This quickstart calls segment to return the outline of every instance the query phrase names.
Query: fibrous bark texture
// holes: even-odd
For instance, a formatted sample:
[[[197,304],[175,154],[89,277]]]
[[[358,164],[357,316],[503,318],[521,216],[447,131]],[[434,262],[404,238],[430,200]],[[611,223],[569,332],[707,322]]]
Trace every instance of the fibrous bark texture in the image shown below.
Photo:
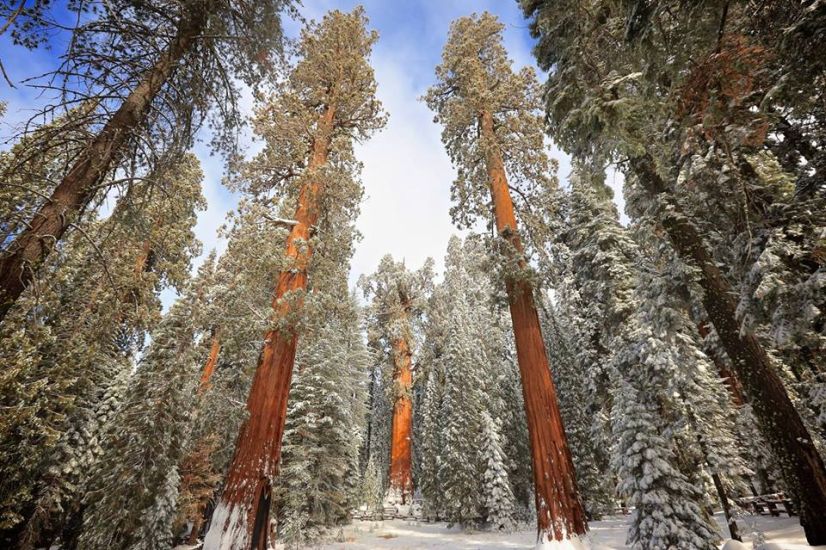
[[[277,474],[280,461],[282,438],[285,424],[288,398],[296,351],[297,333],[290,329],[274,329],[267,332],[247,402],[249,417],[241,427],[234,456],[228,471],[222,496],[213,515],[212,523],[204,543],[204,550],[246,548],[265,549],[269,527],[269,505],[272,481]],[[312,254],[309,242],[311,228],[318,222],[321,185],[318,177],[308,177],[300,192],[293,225],[287,239],[285,256],[291,260],[291,267],[280,273],[274,294],[273,307],[276,319],[283,319],[301,305],[284,299],[288,293],[306,290],[308,278],[307,270]],[[335,108],[329,105],[320,118],[308,166],[308,174],[313,174],[325,164],[329,152],[330,134],[335,114]]]
[[[391,454],[389,477],[391,495],[400,498],[402,504],[407,504],[412,496],[413,483],[412,478],[412,402],[410,393],[412,388],[412,373],[411,369],[412,355],[408,341],[405,337],[400,337],[393,343],[393,351],[395,367],[394,374],[395,389],[397,393],[394,403],[392,425]]]
[[[574,468],[550,371],[548,359],[530,281],[518,278],[506,281],[530,439],[539,537],[545,541],[559,541],[587,534],[587,522],[577,487]],[[486,112],[480,114],[481,130],[487,141],[486,165],[493,203],[496,227],[499,234],[508,241],[518,255],[523,253],[523,246],[518,235],[514,208],[500,151],[496,149],[492,116]]]

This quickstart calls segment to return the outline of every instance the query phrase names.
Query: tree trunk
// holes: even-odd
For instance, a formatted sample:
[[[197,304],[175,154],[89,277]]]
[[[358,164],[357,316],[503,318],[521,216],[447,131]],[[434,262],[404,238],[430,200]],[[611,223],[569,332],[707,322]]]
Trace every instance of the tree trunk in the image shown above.
[[[201,513],[192,519],[192,528],[185,542],[189,545],[194,545],[197,543],[198,539],[203,523],[203,514]]]
[[[677,203],[669,199],[665,183],[656,171],[653,158],[648,154],[631,160],[631,167],[641,185],[654,200],[663,200],[659,221],[667,233],[677,253],[683,260],[700,270],[699,282],[704,291],[703,304],[709,319],[714,327],[751,404],[761,429],[778,461],[788,486],[800,502],[800,521],[810,545],[826,544],[826,470],[809,434],[776,372],[769,356],[753,333],[742,330],[737,320],[734,290],[717,266],[694,225],[686,217]]]
[[[201,375],[198,391],[199,395],[204,393],[210,386],[210,380],[216,367],[221,345],[218,330],[214,329],[212,334],[209,354]]]
[[[79,213],[92,200],[98,185],[111,169],[131,135],[146,117],[152,102],[179,62],[192,47],[205,26],[208,14],[205,10],[194,10],[194,16],[182,19],[175,37],[153,66],[124,101],[98,134],[80,153],[49,199],[37,212],[26,229],[17,236],[0,259],[0,322],[30,282],[37,271]]]
[[[743,394],[742,385],[735,374],[725,363],[715,350],[707,349],[706,352],[714,364],[730,395],[732,404],[737,408],[742,407],[746,401]],[[698,331],[701,337],[705,339],[710,332],[706,322],[701,322],[698,326]]]
[[[737,524],[731,513],[731,509],[729,501],[727,497],[723,483],[718,473],[712,472],[711,476],[717,492],[729,530],[732,539],[737,541],[742,542],[742,537],[740,536]]]
[[[393,341],[393,351],[395,367],[394,374],[394,391],[397,392],[394,403],[392,422],[391,457],[389,476],[389,491],[391,498],[399,498],[402,504],[408,504],[412,494],[412,403],[410,394],[412,386],[412,373],[411,369],[412,355],[408,341],[404,336]]]
[[[219,330],[215,327],[212,332],[210,350],[206,362],[202,371],[200,380],[196,395],[201,396],[210,388],[210,381],[215,369],[220,351],[221,346],[220,341]],[[194,525],[187,539],[187,544],[195,544],[203,524],[204,514],[208,501],[204,499],[196,508],[195,512],[187,518]],[[182,460],[182,464],[192,463],[194,454],[205,445],[203,438],[190,452],[187,457]]]
[[[586,518],[577,487],[574,468],[563,425],[533,295],[533,289],[529,281],[517,278],[506,281],[530,438],[537,516],[538,535],[541,541],[559,541],[586,535],[588,529]],[[514,209],[508,186],[503,160],[495,138],[492,115],[484,110],[480,115],[480,124],[486,151],[486,165],[493,202],[495,221],[498,233],[508,240],[518,254],[522,256],[523,248],[517,230]],[[520,265],[526,267],[524,259],[520,259]]]
[[[269,496],[271,492],[271,483],[278,471],[287,404],[296,350],[297,333],[290,329],[272,329],[266,333],[247,403],[249,417],[241,427],[233,459],[229,467],[222,496],[216,508],[204,545],[204,550],[216,550],[222,548],[265,550],[266,544],[269,509]],[[292,259],[292,266],[280,273],[273,299],[274,316],[277,321],[296,311],[300,304],[284,300],[285,294],[306,290],[308,274],[307,270],[313,252],[308,243],[312,228],[318,221],[321,184],[315,173],[326,163],[335,113],[334,105],[330,105],[320,117],[308,167],[309,176],[300,192],[293,226],[287,239],[286,257]]]

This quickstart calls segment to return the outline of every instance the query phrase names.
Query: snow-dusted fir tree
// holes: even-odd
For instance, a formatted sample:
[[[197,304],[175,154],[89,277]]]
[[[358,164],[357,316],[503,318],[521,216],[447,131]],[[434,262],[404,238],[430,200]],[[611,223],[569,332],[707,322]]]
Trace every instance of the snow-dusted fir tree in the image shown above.
[[[307,306],[309,310],[308,330],[297,355],[297,371],[292,385],[282,452],[282,466],[275,495],[278,514],[278,539],[294,544],[318,541],[328,529],[343,524],[358,505],[360,484],[358,457],[362,441],[366,409],[366,389],[371,358],[362,337],[358,311],[353,297],[346,294],[346,275],[342,274],[338,287],[326,291],[316,287]]]
[[[109,218],[92,223],[93,232],[71,237],[61,252],[50,260],[48,284],[44,279],[41,295],[24,296],[8,319],[20,320],[24,330],[17,333],[21,339],[38,338],[30,343],[38,350],[30,363],[14,362],[15,367],[6,372],[10,381],[1,385],[4,399],[29,405],[7,419],[10,428],[3,444],[15,447],[4,456],[9,460],[4,480],[10,484],[1,490],[6,528],[25,545],[58,535],[69,515],[74,513],[82,484],[99,451],[100,433],[113,408],[100,400],[112,398],[117,391],[113,384],[121,383],[131,369],[130,358],[142,345],[145,333],[155,325],[160,315],[159,291],[169,285],[181,286],[189,275],[189,261],[199,248],[192,233],[197,209],[201,207],[200,182],[202,174],[194,155],[176,155],[159,161],[157,173],[122,194]],[[16,453],[28,454],[31,459],[14,460]],[[39,387],[31,397],[18,393]],[[33,309],[26,311],[22,306],[29,301]],[[47,436],[30,438],[36,431]]]
[[[432,284],[432,261],[428,260],[422,268],[414,272],[407,269],[403,262],[397,262],[389,255],[382,258],[375,273],[361,279],[359,283],[365,295],[370,301],[368,309],[368,340],[375,353],[379,365],[373,383],[373,400],[378,407],[385,398],[392,408],[392,418],[390,422],[388,485],[387,502],[409,504],[413,494],[412,462],[413,432],[412,388],[414,352],[418,346],[416,334],[418,324]],[[385,457],[375,457],[378,464],[384,463]],[[387,392],[385,396],[375,395],[376,390]]]
[[[369,514],[375,513],[382,508],[384,492],[381,483],[381,478],[378,469],[372,456],[370,456],[361,477],[361,484],[359,496],[359,505],[364,507],[365,511]]]
[[[702,508],[703,495],[679,468],[677,438],[686,418],[676,381],[696,369],[708,367],[703,354],[678,332],[686,330],[685,324],[675,328],[673,317],[688,323],[686,312],[662,307],[674,300],[662,292],[645,296],[638,266],[644,265],[638,246],[618,221],[615,208],[605,188],[600,167],[578,163],[572,180],[568,211],[568,229],[565,236],[579,293],[583,300],[602,304],[600,341],[586,342],[610,353],[601,352],[610,363],[609,373],[612,380],[612,431],[617,447],[613,457],[615,469],[620,479],[619,491],[635,509],[627,544],[642,549],[675,546],[683,548],[709,549],[714,547],[717,535],[710,519]]]
[[[174,542],[172,529],[176,508],[180,478],[178,467],[186,448],[200,362],[195,340],[199,332],[196,325],[200,303],[198,296],[203,278],[199,276],[172,307],[152,335],[152,343],[140,362],[127,390],[125,400],[103,440],[104,452],[92,472],[84,500],[83,529],[78,542],[81,548],[98,549],[118,547],[140,549],[168,547]],[[208,264],[201,268],[201,275],[210,276],[213,266]]]
[[[444,282],[435,289],[427,309],[421,371],[417,383],[423,386],[419,402],[422,410],[417,430],[419,434],[420,486],[423,495],[426,515],[466,525],[483,525],[488,519],[510,525],[527,505],[514,497],[516,487],[524,498],[530,479],[530,465],[524,457],[528,442],[524,421],[515,363],[507,343],[508,323],[499,323],[491,276],[484,268],[489,263],[488,254],[479,239],[468,238],[464,243],[454,236],[449,242]],[[485,482],[485,475],[491,454],[497,454],[497,484],[506,483],[508,496],[495,506],[491,496],[492,487]],[[496,424],[495,429],[485,431],[486,417]]]
[[[443,356],[445,379],[445,389],[441,408],[442,422],[442,446],[438,475],[443,502],[443,513],[447,522],[473,526],[483,515],[484,494],[481,490],[481,476],[486,468],[481,455],[484,404],[483,377],[488,358],[479,344],[481,335],[476,324],[476,313],[471,308],[466,295],[460,294],[451,301],[451,313],[448,318],[447,336]]]
[[[276,277],[272,318],[247,401],[248,417],[241,428],[221,496],[205,540],[205,548],[217,548],[223,545],[264,547],[266,543],[272,482],[277,473],[289,391],[300,325],[301,304],[308,287],[313,255],[336,231],[335,227],[323,227],[326,219],[341,219],[330,214],[343,210],[352,212],[362,195],[358,175],[360,166],[353,154],[354,141],[364,139],[383,126],[386,119],[375,96],[376,83],[368,59],[377,34],[366,29],[367,20],[361,7],[348,14],[333,10],[318,23],[311,23],[302,33],[296,49],[296,61],[286,77],[278,82],[275,94],[265,99],[256,111],[255,130],[265,141],[263,150],[244,166],[239,187],[266,205],[275,193],[294,201],[294,214],[286,222],[290,228],[284,252],[290,263]]]
[[[501,422],[494,420],[489,414],[484,414],[483,419],[482,447],[481,451],[482,461],[485,466],[483,496],[484,500],[485,520],[488,526],[495,531],[511,531],[515,525],[515,498],[512,491],[508,475],[507,460],[501,445]]]
[[[578,1],[525,0],[521,3],[539,41],[535,51],[541,67],[550,71],[547,88],[547,121],[554,140],[571,153],[624,159],[626,209],[638,221],[650,222],[692,272],[692,279],[701,291],[695,298],[709,324],[713,326],[750,403],[761,430],[783,472],[788,489],[797,495],[801,505],[800,521],[810,544],[826,543],[826,466],[810,429],[795,406],[795,392],[789,392],[762,326],[749,324],[751,293],[738,303],[742,281],[736,272],[753,263],[773,225],[778,239],[787,226],[793,236],[801,226],[819,225],[810,212],[812,167],[799,159],[819,160],[811,145],[825,125],[807,121],[824,120],[822,108],[813,107],[821,94],[800,94],[801,84],[822,56],[803,30],[823,16],[800,5],[766,11],[751,5],[730,12],[726,3],[710,10],[696,10],[672,1],[619,10],[610,0],[597,0],[586,8]],[[792,237],[808,251],[785,256],[792,273],[785,282],[804,283],[817,271],[812,236],[800,234]],[[777,164],[795,174],[800,193],[792,192],[774,168],[761,177],[760,171]],[[810,335],[817,324],[811,310],[795,324]],[[798,354],[793,343],[788,349],[805,365],[805,343]],[[781,155],[765,164],[759,159],[772,149]],[[757,270],[767,276],[767,289],[771,289],[772,270]],[[762,274],[753,280],[762,287]]]

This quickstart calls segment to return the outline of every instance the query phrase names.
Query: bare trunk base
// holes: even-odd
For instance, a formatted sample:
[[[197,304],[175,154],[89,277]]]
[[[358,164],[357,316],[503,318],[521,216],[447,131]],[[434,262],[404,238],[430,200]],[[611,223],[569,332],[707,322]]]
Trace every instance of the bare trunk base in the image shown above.
[[[296,337],[271,330],[266,336],[264,349],[260,357],[247,405],[250,416],[241,428],[235,454],[228,473],[225,488],[215,511],[204,542],[203,550],[246,549],[265,550],[267,541],[271,480],[275,477],[280,459],[281,441],[285,423],[287,403],[296,349]]]

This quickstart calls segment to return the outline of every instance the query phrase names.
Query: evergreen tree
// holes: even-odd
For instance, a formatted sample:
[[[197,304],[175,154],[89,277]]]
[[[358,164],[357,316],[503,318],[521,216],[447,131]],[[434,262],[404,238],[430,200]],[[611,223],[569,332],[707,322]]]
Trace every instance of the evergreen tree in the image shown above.
[[[458,202],[452,209],[453,219],[466,226],[479,217],[494,223],[502,252],[504,281],[508,294],[530,433],[539,538],[548,542],[575,539],[586,534],[587,524],[576,484],[574,469],[559,411],[533,296],[534,286],[527,263],[523,241],[517,227],[515,211],[509,185],[519,189],[526,204],[536,191],[554,185],[547,173],[551,167],[544,148],[538,86],[533,71],[526,68],[516,74],[502,44],[502,25],[491,14],[457,19],[452,25],[440,66],[436,68],[437,84],[428,91],[425,99],[443,126],[442,140],[459,171],[451,193]],[[542,247],[547,235],[529,233],[535,245]],[[489,192],[493,205],[486,199]]]
[[[675,545],[687,548],[711,548],[716,539],[715,529],[702,507],[704,494],[695,488],[694,473],[709,465],[698,456],[690,456],[683,448],[697,448],[697,437],[713,437],[717,448],[730,459],[733,471],[737,462],[728,403],[720,380],[707,374],[711,366],[691,335],[694,331],[686,311],[677,306],[671,292],[644,275],[646,260],[626,230],[619,225],[613,204],[596,169],[579,163],[573,178],[568,212],[570,228],[565,235],[579,291],[585,300],[601,305],[598,351],[610,365],[609,375],[612,380],[612,433],[618,444],[614,457],[615,468],[620,478],[620,492],[636,507],[627,543],[640,548]],[[720,428],[715,434],[693,421],[700,414]],[[717,467],[724,461],[709,457]]]
[[[316,290],[311,307],[319,312],[319,319],[310,326],[297,357],[298,370],[292,385],[285,430],[281,471],[276,495],[279,534],[288,544],[318,541],[327,529],[344,523],[358,503],[360,483],[358,459],[365,418],[366,388],[368,369],[371,359],[362,338],[356,306],[352,298],[340,294],[344,288],[323,296]]]
[[[228,241],[227,249],[217,262],[215,271],[203,289],[201,313],[198,323],[199,330],[210,336],[202,353],[203,368],[191,428],[190,444],[180,465],[182,480],[174,532],[178,533],[190,529],[189,542],[194,544],[211,512],[209,505],[226,472],[239,428],[246,416],[244,401],[249,392],[252,375],[269,321],[272,279],[287,264],[282,248],[289,230],[281,224],[276,225],[265,218],[271,207],[242,200],[237,211],[231,214],[222,234]],[[207,383],[203,384],[214,343],[217,351]]]
[[[1,444],[9,449],[2,462],[7,484],[2,490],[5,537],[16,538],[24,545],[33,545],[56,536],[81,493],[85,477],[99,450],[101,429],[112,411],[112,398],[131,369],[130,357],[141,348],[145,334],[157,321],[160,311],[159,292],[166,286],[181,286],[188,276],[190,259],[198,250],[192,233],[196,210],[201,207],[200,185],[201,173],[195,157],[186,155],[167,160],[171,164],[122,196],[109,219],[95,222],[95,232],[75,235],[59,256],[53,257],[52,272],[40,288],[45,293],[27,295],[12,315],[24,330],[16,332],[17,344],[36,351],[28,363],[16,363],[1,385],[4,400],[15,405],[20,414],[9,416]],[[16,360],[25,359],[15,352]]]
[[[214,111],[217,133],[214,143],[231,152],[241,120],[237,105],[239,94],[237,79],[257,89],[282,41],[280,15],[293,5],[281,0],[254,3],[197,1],[178,5],[160,1],[139,3],[120,1],[69,4],[68,9],[75,13],[76,26],[71,29],[70,45],[58,68],[47,76],[46,87],[59,90],[58,105],[47,105],[43,111],[44,116],[92,99],[83,119],[92,138],[76,142],[77,154],[70,157],[51,181],[51,189],[39,196],[34,214],[3,246],[0,256],[0,322],[72,225],[84,222],[82,215],[100,190],[99,186],[119,168],[130,180],[146,176],[155,159],[179,147],[187,147],[206,116]],[[50,3],[39,3],[15,20],[18,44],[33,48],[42,42],[40,38],[64,29],[61,16]],[[48,141],[31,140],[29,153],[55,141],[72,144],[76,133],[71,119],[59,129],[57,140],[51,131],[42,135]]]
[[[299,331],[297,319],[307,287],[314,251],[335,235],[335,226],[317,227],[325,222],[342,224],[342,217],[337,212],[352,216],[361,197],[361,187],[357,179],[359,166],[353,155],[353,141],[366,138],[384,125],[385,118],[375,97],[375,82],[368,58],[377,33],[367,31],[363,9],[358,8],[348,15],[335,10],[303,31],[297,49],[297,62],[286,79],[278,83],[278,94],[259,107],[255,123],[256,132],[265,138],[265,148],[245,166],[241,186],[253,195],[266,201],[274,190],[295,200],[295,214],[287,240],[285,255],[292,264],[278,274],[273,303],[273,322],[266,336],[247,402],[249,416],[242,426],[221,498],[205,541],[205,548],[216,548],[224,545],[266,547],[272,478],[277,474],[290,383]]]
[[[496,421],[486,414],[483,418],[484,422],[481,456],[486,468],[484,474],[484,508],[486,512],[486,522],[493,529],[499,531],[509,531],[513,529],[515,524],[515,500],[508,477],[506,458],[503,453],[500,440],[500,423]]]
[[[104,453],[95,468],[85,499],[84,527],[78,543],[84,548],[122,548],[147,549],[171,546],[173,538],[172,528],[180,480],[178,468],[188,435],[188,422],[192,407],[198,367],[195,327],[192,320],[197,317],[198,300],[196,292],[200,282],[196,279],[183,297],[176,302],[152,335],[152,343],[133,376],[124,402],[104,440]]]
[[[416,328],[431,285],[432,273],[432,261],[428,260],[422,268],[415,272],[408,271],[403,263],[395,262],[390,255],[383,257],[375,273],[359,281],[366,297],[370,299],[369,314],[368,339],[379,360],[373,391],[385,389],[387,402],[393,407],[390,435],[388,482],[388,501],[409,504],[413,493],[412,462],[413,432],[412,388],[413,374],[412,370],[414,351],[417,347]],[[374,396],[377,406],[384,397]],[[392,368],[382,368],[385,364]]]
[[[443,517],[451,522],[466,525],[485,524],[490,516],[494,528],[510,526],[528,505],[530,490],[530,464],[525,458],[528,440],[515,362],[505,333],[509,328],[495,300],[493,281],[487,268],[489,255],[479,239],[470,237],[463,243],[455,236],[449,241],[444,283],[435,288],[427,310],[421,368],[416,384],[423,387],[420,400],[421,412],[416,431],[419,435],[420,485],[427,517]],[[490,457],[482,453],[496,454],[496,490],[497,506],[487,507],[494,487],[484,480]],[[496,424],[495,432],[485,430],[487,419]]]
[[[665,234],[678,257],[687,264],[699,291],[698,299],[749,398],[762,432],[783,470],[788,488],[801,502],[801,521],[810,544],[826,543],[826,522],[821,518],[826,506],[826,466],[778,371],[778,366],[761,331],[738,316],[736,262],[721,262],[716,255],[750,248],[752,219],[759,219],[758,231],[773,224],[770,206],[778,195],[770,182],[760,175],[760,163],[754,161],[782,139],[768,137],[776,126],[776,135],[789,134],[791,148],[805,149],[809,132],[788,133],[800,120],[784,128],[769,113],[800,108],[815,120],[820,111],[791,92],[785,81],[801,70],[790,66],[807,63],[797,57],[771,62],[769,52],[778,49],[781,35],[807,56],[817,50],[798,41],[815,17],[799,5],[771,21],[754,6],[715,4],[715,9],[694,10],[671,1],[649,6],[600,0],[588,3],[527,0],[521,4],[533,21],[533,31],[540,40],[536,52],[541,67],[554,70],[547,87],[549,129],[559,144],[572,152],[630,159],[626,164],[626,198],[631,214]],[[712,197],[717,193],[729,196],[724,205],[738,220],[738,224],[705,223],[723,213]],[[737,236],[748,237],[741,246],[718,245],[717,229],[741,228]],[[779,216],[778,227],[795,225],[793,216]],[[805,26],[774,26],[790,19]],[[704,176],[717,181],[712,187],[703,183]],[[702,208],[692,207],[700,199]]]

